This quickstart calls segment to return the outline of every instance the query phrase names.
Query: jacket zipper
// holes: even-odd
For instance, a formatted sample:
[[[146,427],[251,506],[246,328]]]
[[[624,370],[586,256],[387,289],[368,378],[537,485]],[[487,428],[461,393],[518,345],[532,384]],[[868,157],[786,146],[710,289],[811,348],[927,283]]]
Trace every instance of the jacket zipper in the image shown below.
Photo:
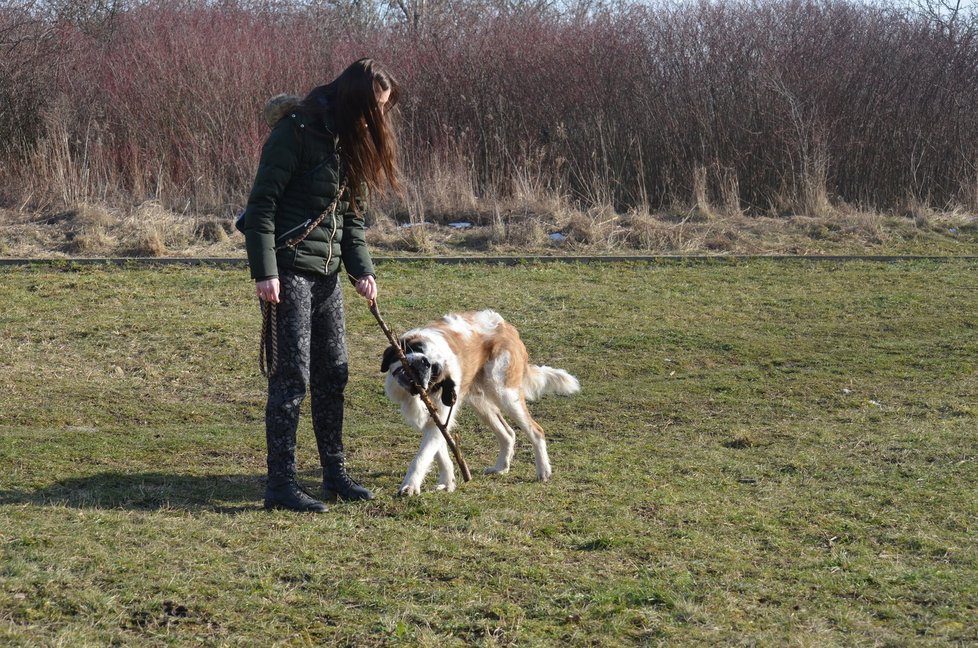
[[[324,271],[328,273],[333,251],[333,241],[335,237],[337,229],[337,224],[335,215],[336,209],[331,210],[332,230],[329,238],[328,247],[328,253],[324,268]]]
[[[289,235],[297,231],[302,230],[307,227],[312,221],[312,219],[307,219],[306,221],[299,225],[292,228],[281,235],[275,240],[277,244],[283,241],[288,239]]]

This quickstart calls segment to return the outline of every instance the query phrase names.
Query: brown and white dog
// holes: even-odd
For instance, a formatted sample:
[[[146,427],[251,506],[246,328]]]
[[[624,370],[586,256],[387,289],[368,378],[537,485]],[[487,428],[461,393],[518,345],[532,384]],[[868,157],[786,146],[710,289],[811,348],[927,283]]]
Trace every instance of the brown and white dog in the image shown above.
[[[406,358],[435,404],[442,422],[450,414],[446,424],[450,430],[463,401],[471,404],[481,420],[495,432],[500,448],[495,466],[485,469],[486,473],[504,474],[509,471],[514,452],[516,433],[503,416],[509,417],[528,435],[533,445],[537,478],[545,482],[552,474],[543,430],[530,414],[526,402],[546,394],[570,395],[581,390],[578,380],[564,370],[529,364],[527,351],[516,329],[493,310],[448,315],[426,326],[406,332],[400,339]],[[402,415],[408,423],[423,435],[420,448],[410,465],[399,491],[401,495],[419,495],[422,483],[434,459],[439,463],[438,490],[454,491],[456,485],[452,460],[445,440],[430,416],[400,361],[395,347],[388,347],[383,356],[381,370],[387,372],[385,391],[389,398],[400,405]]]

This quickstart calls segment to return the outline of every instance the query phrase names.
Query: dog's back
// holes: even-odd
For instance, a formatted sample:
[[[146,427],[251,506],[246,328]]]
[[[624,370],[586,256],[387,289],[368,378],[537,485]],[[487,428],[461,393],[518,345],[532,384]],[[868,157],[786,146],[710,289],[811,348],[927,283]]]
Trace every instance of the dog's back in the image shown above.
[[[570,395],[580,391],[579,381],[567,371],[546,366],[530,364],[528,352],[517,329],[496,312],[491,310],[446,315],[431,327],[440,329],[458,357],[466,359],[461,363],[463,374],[460,389],[461,394],[467,393],[475,382],[475,388],[488,393],[498,393],[503,389],[521,391],[524,398],[532,401],[549,394]]]

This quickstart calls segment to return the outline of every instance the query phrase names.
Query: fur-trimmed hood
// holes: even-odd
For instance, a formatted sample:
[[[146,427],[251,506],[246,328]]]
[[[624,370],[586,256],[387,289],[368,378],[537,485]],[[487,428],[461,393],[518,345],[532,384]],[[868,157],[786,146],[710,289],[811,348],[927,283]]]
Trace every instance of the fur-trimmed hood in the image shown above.
[[[267,101],[263,109],[263,116],[269,127],[274,127],[276,123],[289,113],[297,108],[302,101],[299,96],[282,93],[272,97]]]

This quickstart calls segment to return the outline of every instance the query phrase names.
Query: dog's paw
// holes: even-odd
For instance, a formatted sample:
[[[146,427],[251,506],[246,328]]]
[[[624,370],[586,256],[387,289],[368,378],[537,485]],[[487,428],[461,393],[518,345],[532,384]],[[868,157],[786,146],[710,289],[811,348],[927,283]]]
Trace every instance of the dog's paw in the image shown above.
[[[537,476],[538,480],[544,482],[549,481],[552,475],[552,469],[548,466],[538,470]]]
[[[502,468],[495,466],[484,468],[483,474],[490,475],[498,474],[499,475],[507,474],[510,470],[509,466]]]
[[[421,491],[419,484],[407,483],[409,484],[403,484],[398,492],[398,495],[403,497],[416,495],[420,495]]]
[[[434,490],[437,491],[442,491],[450,493],[456,491],[456,482],[453,480],[446,482],[437,484]]]

